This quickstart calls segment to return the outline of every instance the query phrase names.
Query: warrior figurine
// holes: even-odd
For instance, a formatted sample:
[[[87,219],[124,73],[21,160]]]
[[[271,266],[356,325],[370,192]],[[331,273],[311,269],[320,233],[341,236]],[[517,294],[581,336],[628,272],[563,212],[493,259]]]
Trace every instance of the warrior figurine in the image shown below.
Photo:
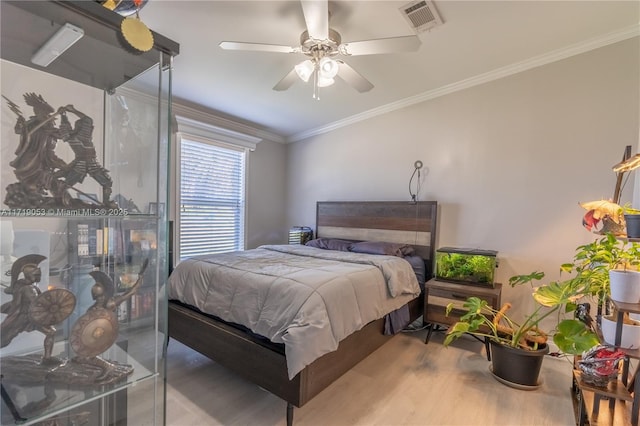
[[[45,335],[44,346],[43,364],[58,364],[62,361],[52,356],[54,341],[56,330],[53,325],[61,322],[69,316],[75,306],[75,297],[67,290],[63,289],[41,292],[37,285],[41,278],[41,270],[38,265],[47,258],[37,254],[29,254],[16,260],[12,266],[11,275],[11,286],[5,289],[5,293],[12,295],[12,300],[1,305],[0,312],[8,315],[0,325],[0,347],[7,347],[13,339],[23,332],[40,331]],[[22,278],[17,277],[22,274]]]
[[[116,312],[119,305],[133,296],[143,281],[143,275],[149,260],[145,260],[139,272],[137,281],[128,291],[117,296],[114,284],[110,277],[102,271],[93,271],[89,274],[94,278],[95,283],[90,290],[95,303],[87,309],[86,313],[79,318],[72,328],[70,338],[71,346],[77,356],[72,360],[77,364],[85,364],[100,368],[102,373],[95,379],[97,383],[109,380],[110,376],[127,375],[134,370],[129,366],[125,366],[103,359],[99,355],[111,347],[117,338],[119,329]]]
[[[24,97],[25,103],[33,108],[34,115],[25,120],[17,105],[5,97],[12,111],[18,116],[15,126],[15,133],[20,135],[19,145],[15,153],[16,157],[9,163],[14,169],[14,173],[19,182],[7,187],[7,196],[5,203],[11,207],[37,207],[48,204],[47,191],[62,196],[65,192],[64,184],[55,177],[56,170],[66,168],[67,164],[55,154],[56,141],[62,137],[59,129],[55,127],[55,115],[54,110],[41,96],[34,93],[25,93]]]
[[[65,133],[62,139],[68,143],[75,155],[75,159],[59,174],[64,176],[66,185],[71,187],[78,183],[82,183],[88,174],[103,187],[103,205],[110,205],[110,198],[112,190],[112,182],[107,169],[103,168],[98,162],[95,148],[92,139],[93,127],[93,120],[88,116],[74,108],[73,104],[61,108],[63,111],[61,121],[60,130]],[[66,112],[71,112],[80,118],[76,121],[72,130],[69,120],[66,115]]]

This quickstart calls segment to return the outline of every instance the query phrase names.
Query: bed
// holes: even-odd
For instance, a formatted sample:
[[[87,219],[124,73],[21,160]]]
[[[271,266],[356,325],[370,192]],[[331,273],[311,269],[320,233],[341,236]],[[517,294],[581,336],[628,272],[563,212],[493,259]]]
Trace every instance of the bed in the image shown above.
[[[384,318],[375,319],[339,341],[336,349],[317,358],[291,377],[284,345],[272,342],[244,327],[222,321],[219,317],[203,312],[192,305],[176,300],[169,300],[168,335],[199,352],[286,401],[287,405],[287,425],[293,424],[293,407],[301,407],[338,378],[392,337],[384,333],[385,323]],[[410,245],[418,256],[424,260],[426,280],[431,278],[436,231],[437,205],[435,201],[415,202],[318,202],[316,210],[316,238],[341,239],[355,241],[380,241]],[[408,301],[409,320],[415,320],[422,314],[423,294]]]

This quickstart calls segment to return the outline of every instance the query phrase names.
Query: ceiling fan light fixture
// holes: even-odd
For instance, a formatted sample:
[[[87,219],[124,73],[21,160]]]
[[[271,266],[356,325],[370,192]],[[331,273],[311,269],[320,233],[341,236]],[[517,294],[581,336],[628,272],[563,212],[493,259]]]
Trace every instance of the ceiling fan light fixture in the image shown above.
[[[316,67],[313,62],[309,59],[301,62],[295,66],[296,73],[304,83],[308,82]]]
[[[319,73],[322,78],[329,79],[333,79],[337,74],[339,70],[339,66],[337,62],[332,59],[327,57],[323,57],[319,62]]]
[[[320,75],[318,75],[317,82],[317,87],[327,87],[332,85],[336,82],[335,81],[333,78],[327,78]]]

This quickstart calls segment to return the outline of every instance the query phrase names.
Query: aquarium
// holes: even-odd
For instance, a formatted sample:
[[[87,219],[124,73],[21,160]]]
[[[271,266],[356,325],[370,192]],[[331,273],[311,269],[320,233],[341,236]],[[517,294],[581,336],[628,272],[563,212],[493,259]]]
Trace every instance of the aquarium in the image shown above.
[[[441,280],[488,286],[493,287],[495,270],[497,266],[497,251],[491,250],[462,248],[444,247],[436,250],[436,278]]]

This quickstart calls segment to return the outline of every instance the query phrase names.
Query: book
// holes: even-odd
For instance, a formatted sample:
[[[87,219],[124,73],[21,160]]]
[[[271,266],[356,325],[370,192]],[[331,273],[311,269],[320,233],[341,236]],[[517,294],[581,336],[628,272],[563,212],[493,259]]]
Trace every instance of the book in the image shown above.
[[[96,255],[102,255],[104,252],[103,229],[96,229]]]
[[[89,224],[77,224],[77,248],[78,256],[89,256],[89,237],[88,239],[89,231]]]
[[[97,225],[94,223],[88,225],[87,232],[88,232],[87,239],[88,253],[91,257],[97,255]]]

